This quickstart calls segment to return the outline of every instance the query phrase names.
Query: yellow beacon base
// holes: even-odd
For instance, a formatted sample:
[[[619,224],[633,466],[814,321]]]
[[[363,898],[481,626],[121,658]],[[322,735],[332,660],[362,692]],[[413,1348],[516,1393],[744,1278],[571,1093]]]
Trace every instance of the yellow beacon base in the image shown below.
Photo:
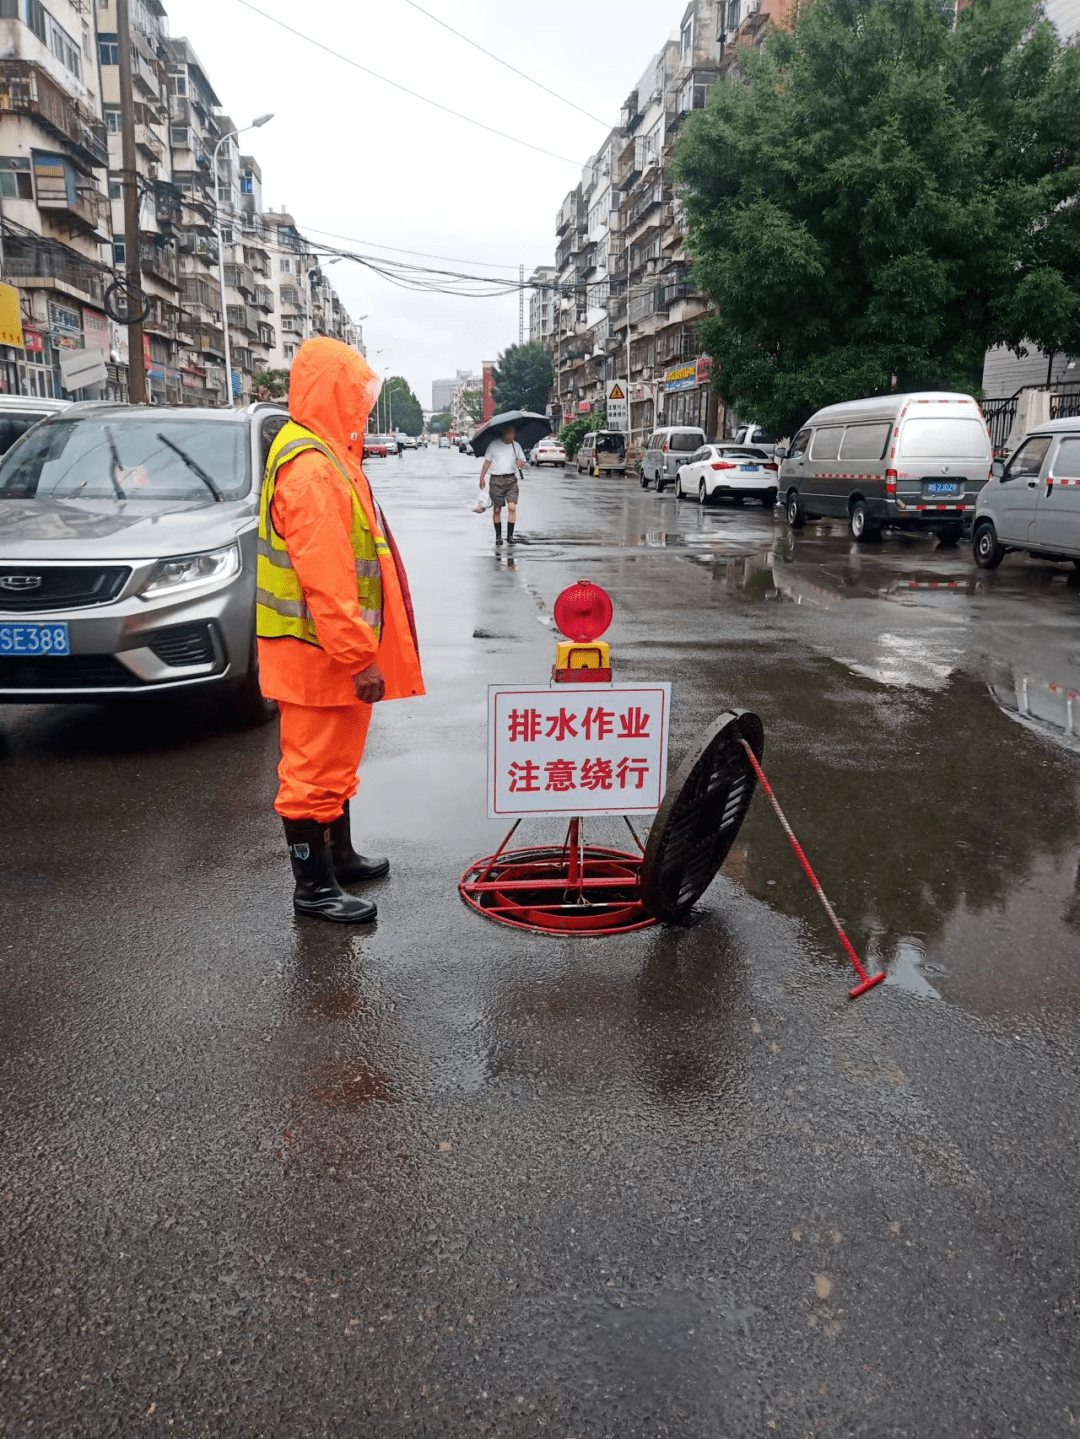
[[[556,683],[611,683],[610,650],[609,645],[601,640],[588,644],[583,644],[570,641],[560,641],[557,646],[557,653],[553,676]]]

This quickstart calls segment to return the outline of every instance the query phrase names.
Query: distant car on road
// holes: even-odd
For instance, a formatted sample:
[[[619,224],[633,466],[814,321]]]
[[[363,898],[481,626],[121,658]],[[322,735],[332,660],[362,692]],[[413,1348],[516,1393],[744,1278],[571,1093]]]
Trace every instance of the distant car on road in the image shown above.
[[[530,452],[530,459],[532,464],[538,467],[548,464],[564,466],[567,458],[563,445],[553,436],[549,436],[536,444]]]
[[[674,490],[677,499],[696,498],[703,506],[717,499],[728,499],[738,506],[748,498],[757,499],[770,510],[777,500],[778,466],[766,448],[725,442],[700,447],[677,472]]]
[[[450,440],[444,435],[440,435],[437,442],[438,448],[450,448]]]
[[[365,459],[372,455],[386,458],[389,452],[386,440],[384,436],[369,433],[365,434],[363,454]]]
[[[407,434],[399,437],[402,448],[415,450],[418,449],[418,443],[416,437]]]
[[[220,695],[240,723],[261,723],[274,711],[260,695],[255,630],[257,523],[261,478],[271,443],[289,415],[277,404],[256,404],[247,410],[126,406],[96,403],[72,406],[27,431],[0,461],[0,702],[87,701],[158,695]]]
[[[1068,561],[1080,569],[1080,416],[1043,423],[1024,439],[1006,463],[994,461],[991,478],[978,494],[972,534],[975,563],[986,570],[996,568],[1009,550],[1026,551],[1037,558]]]
[[[603,472],[612,472],[626,475],[626,435],[618,431],[604,430],[586,433],[575,457],[575,463],[578,473],[598,468]]]
[[[6,452],[29,427],[50,416],[69,408],[71,402],[57,399],[41,399],[30,396],[2,395],[0,399],[0,455]]]

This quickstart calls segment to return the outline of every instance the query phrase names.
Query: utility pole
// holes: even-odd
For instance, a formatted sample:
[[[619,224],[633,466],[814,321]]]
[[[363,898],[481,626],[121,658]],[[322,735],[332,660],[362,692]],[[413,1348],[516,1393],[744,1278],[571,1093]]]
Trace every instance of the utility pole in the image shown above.
[[[520,263],[519,268],[519,346],[524,344],[524,265]]]
[[[128,0],[117,0],[117,23],[122,149],[122,178],[127,287],[128,339],[128,398],[133,405],[148,403],[144,354],[139,226],[140,205],[136,156],[129,7]]]

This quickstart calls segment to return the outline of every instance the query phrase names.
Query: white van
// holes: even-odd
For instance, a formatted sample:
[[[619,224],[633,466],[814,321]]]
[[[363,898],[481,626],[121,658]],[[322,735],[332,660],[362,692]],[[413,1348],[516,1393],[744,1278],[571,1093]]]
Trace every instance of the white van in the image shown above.
[[[1025,551],[1039,558],[1070,560],[1080,569],[1080,416],[1043,423],[1020,444],[1006,464],[994,462],[992,478],[978,496],[972,534],[974,557],[980,568],[995,569],[1009,550]]]
[[[654,482],[657,492],[662,492],[667,484],[673,482],[681,465],[686,463],[694,452],[707,443],[703,428],[687,426],[671,426],[656,430],[647,439],[640,465],[640,480],[642,488],[647,488],[650,480]]]
[[[872,398],[828,406],[814,414],[785,450],[778,449],[780,499],[791,527],[798,528],[808,519],[835,517],[846,520],[856,541],[875,539],[885,527],[936,533],[944,544],[955,544],[973,514],[978,494],[989,478],[993,452],[986,424],[975,398],[951,392],[925,392]]]

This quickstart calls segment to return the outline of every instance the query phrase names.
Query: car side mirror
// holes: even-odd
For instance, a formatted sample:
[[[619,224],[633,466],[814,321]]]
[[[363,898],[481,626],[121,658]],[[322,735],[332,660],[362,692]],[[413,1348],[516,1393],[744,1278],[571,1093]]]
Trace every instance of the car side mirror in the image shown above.
[[[1000,480],[1004,477],[1005,466],[1003,461],[999,460],[993,460],[991,467],[991,475],[995,478]]]
[[[787,459],[789,456],[789,451],[785,448],[781,446],[777,446],[774,448],[773,455],[774,459],[781,461]]]

